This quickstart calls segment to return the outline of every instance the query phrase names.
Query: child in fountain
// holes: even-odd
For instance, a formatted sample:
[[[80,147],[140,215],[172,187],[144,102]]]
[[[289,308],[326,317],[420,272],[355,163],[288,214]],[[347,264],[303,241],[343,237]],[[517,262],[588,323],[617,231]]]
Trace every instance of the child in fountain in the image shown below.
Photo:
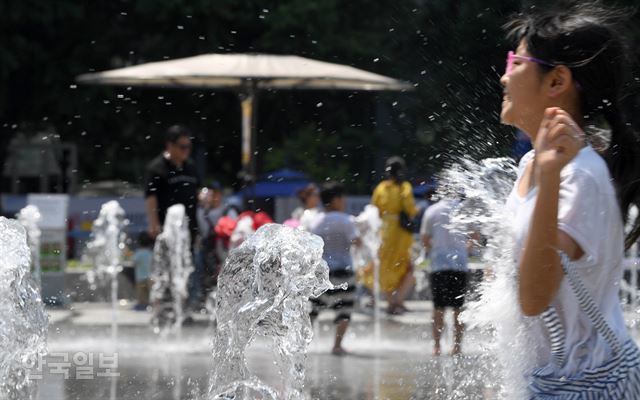
[[[434,355],[439,356],[441,352],[440,341],[444,327],[444,316],[446,308],[452,308],[454,315],[454,341],[451,354],[456,355],[461,354],[461,344],[465,326],[459,317],[464,303],[467,286],[468,274],[468,239],[465,234],[455,229],[451,225],[450,215],[455,208],[460,206],[460,199],[444,198],[428,208],[423,217],[420,229],[421,237],[425,249],[429,251],[429,255],[431,262],[430,287],[431,287],[434,307],[432,329],[434,341]]]
[[[149,305],[149,295],[151,286],[150,275],[151,264],[153,259],[153,253],[152,249],[153,243],[153,239],[145,230],[138,235],[138,246],[133,255],[133,261],[135,269],[135,279],[136,285],[137,303],[134,307],[135,310],[140,311],[146,310]]]
[[[517,180],[507,202],[515,242],[514,259],[518,267],[518,298],[531,339],[523,350],[535,357],[533,370],[527,372],[529,398],[562,399],[574,398],[613,399],[640,399],[640,352],[626,329],[618,292],[622,277],[625,240],[623,225],[630,205],[640,203],[640,140],[624,119],[620,101],[627,64],[625,47],[615,25],[614,14],[595,4],[576,3],[572,8],[563,10],[540,10],[534,15],[519,16],[507,26],[517,48],[508,54],[506,71],[500,80],[504,90],[501,115],[502,122],[516,127],[527,133],[534,148],[522,158]],[[611,132],[608,147],[596,150],[591,145],[590,126],[606,122]],[[626,239],[627,247],[640,236],[640,222],[637,218]]]
[[[335,322],[336,326],[335,342],[332,350],[332,354],[341,356],[347,354],[342,345],[342,341],[348,327],[354,302],[355,284],[355,275],[352,265],[350,251],[351,245],[360,245],[360,241],[354,224],[348,214],[344,213],[346,202],[343,185],[336,182],[327,182],[322,187],[320,196],[326,212],[320,217],[312,232],[324,239],[324,247],[323,258],[328,264],[330,271],[330,281],[337,286],[347,282],[348,288],[344,290],[340,289],[328,291],[318,298],[312,300],[313,306],[311,316],[314,320],[322,308],[333,308],[336,312]]]

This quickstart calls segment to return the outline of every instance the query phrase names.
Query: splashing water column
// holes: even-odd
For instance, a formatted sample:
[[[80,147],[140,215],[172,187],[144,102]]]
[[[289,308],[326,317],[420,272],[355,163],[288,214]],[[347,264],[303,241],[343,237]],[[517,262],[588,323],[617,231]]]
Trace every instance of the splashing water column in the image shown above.
[[[509,158],[496,158],[476,162],[465,160],[445,171],[440,178],[441,185],[439,191],[440,197],[457,198],[464,194],[465,200],[451,213],[451,229],[456,229],[465,234],[479,232],[488,240],[482,259],[486,273],[491,276],[480,285],[481,296],[479,300],[468,303],[466,309],[461,316],[468,328],[479,328],[490,339],[487,347],[489,351],[497,360],[496,369],[501,371],[503,379],[499,389],[504,398],[527,398],[523,372],[530,370],[533,365],[533,355],[524,350],[531,341],[529,336],[531,329],[518,309],[516,269],[513,264],[513,242],[510,232],[510,219],[505,213],[505,202],[512,188],[516,176],[517,168],[513,160]],[[486,382],[492,381],[488,376]]]
[[[0,217],[0,271],[0,399],[21,399],[28,398],[31,387],[28,370],[46,353],[46,334],[48,326],[48,320],[39,290],[31,276],[30,265],[30,253],[24,228],[16,221]]]
[[[29,205],[20,210],[16,217],[20,223],[26,230],[27,240],[31,253],[31,262],[33,269],[33,276],[39,288],[41,288],[41,270],[40,255],[41,231],[38,225],[42,218],[40,213],[37,207],[33,205]]]
[[[638,318],[640,300],[638,288],[638,269],[640,266],[640,260],[638,252],[638,241],[629,248],[629,258],[625,261],[628,265],[630,272],[630,285],[629,289],[630,297],[630,307],[634,314],[633,326],[636,330],[640,329]],[[625,227],[626,232],[628,232],[632,229],[634,221],[639,217],[638,208],[634,206],[632,206],[629,211],[627,226]]]
[[[378,208],[369,204],[365,208],[355,219],[355,224],[362,242],[362,245],[353,249],[352,256],[354,265],[360,268],[364,266],[368,263],[373,263],[373,292],[374,306],[373,310],[374,326],[374,339],[376,346],[380,346],[381,334],[381,317],[378,302],[380,298],[380,264],[378,254],[381,242],[380,235],[380,231],[382,224]]]
[[[355,218],[355,224],[362,242],[360,248],[354,248],[352,253],[354,265],[362,267],[369,262],[373,264],[373,302],[374,344],[376,348],[380,348],[382,332],[381,325],[381,315],[378,303],[380,299],[380,273],[379,250],[381,242],[380,233],[382,222],[378,208],[370,204]],[[377,397],[380,386],[380,359],[377,357],[373,360],[374,394]]]
[[[102,205],[98,218],[93,223],[90,242],[88,242],[85,255],[93,261],[94,268],[87,276],[93,290],[99,286],[106,289],[106,283],[109,282],[109,288],[112,307],[112,339],[114,352],[117,346],[118,324],[118,286],[117,275],[122,269],[122,261],[126,235],[123,228],[129,223],[125,218],[125,213],[117,201],[113,200]]]
[[[155,333],[161,333],[164,338],[171,330],[179,335],[184,318],[184,304],[188,296],[187,286],[189,277],[193,269],[190,243],[191,239],[185,208],[182,204],[176,204],[169,208],[166,215],[162,233],[157,237],[154,249],[154,256],[153,269],[151,278],[153,282],[151,293],[151,300],[154,305],[154,314],[152,321]]]
[[[209,388],[209,399],[280,399],[295,400],[303,398],[306,354],[313,335],[308,310],[308,298],[317,296],[334,287],[329,280],[329,269],[322,257],[323,243],[321,238],[308,232],[276,224],[266,224],[230,253],[219,276],[217,323],[214,342],[214,369]],[[274,339],[276,359],[283,381],[283,393],[278,393],[250,374],[245,357],[245,350],[258,334]]]

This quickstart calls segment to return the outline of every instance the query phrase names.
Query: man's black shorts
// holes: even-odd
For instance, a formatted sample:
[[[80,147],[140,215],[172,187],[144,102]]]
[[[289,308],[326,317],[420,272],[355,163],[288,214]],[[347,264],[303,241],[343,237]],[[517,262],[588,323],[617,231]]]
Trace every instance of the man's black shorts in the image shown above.
[[[430,284],[433,297],[434,307],[439,308],[450,307],[459,308],[463,306],[467,283],[467,272],[453,271],[439,271],[430,274]]]

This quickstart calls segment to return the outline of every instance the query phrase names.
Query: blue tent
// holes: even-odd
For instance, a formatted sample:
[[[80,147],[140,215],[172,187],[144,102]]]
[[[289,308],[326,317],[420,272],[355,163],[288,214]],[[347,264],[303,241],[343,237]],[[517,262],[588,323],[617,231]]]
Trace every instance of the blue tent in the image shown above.
[[[282,181],[287,180],[292,181],[301,180],[308,181],[306,175],[302,172],[285,168],[280,170],[279,170],[268,173],[263,177],[262,181]]]
[[[295,196],[297,191],[311,183],[304,173],[288,169],[282,169],[265,174],[261,180],[257,181],[254,187],[254,195],[256,198],[277,197],[288,197]],[[242,193],[246,196],[249,195],[249,188],[245,188]]]
[[[437,182],[433,179],[429,179],[427,180],[413,185],[413,193],[414,197],[419,198],[420,198],[424,197],[427,192],[435,190],[437,186]]]

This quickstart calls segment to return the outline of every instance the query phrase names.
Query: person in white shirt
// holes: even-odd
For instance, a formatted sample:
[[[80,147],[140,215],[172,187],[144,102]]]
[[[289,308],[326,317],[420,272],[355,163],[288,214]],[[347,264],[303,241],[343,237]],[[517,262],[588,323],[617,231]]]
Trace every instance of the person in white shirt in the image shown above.
[[[348,327],[355,298],[355,276],[350,253],[351,245],[360,245],[360,240],[355,226],[350,215],[344,213],[346,202],[343,185],[336,182],[328,182],[322,185],[320,196],[326,212],[319,219],[311,232],[323,238],[324,244],[323,259],[328,263],[330,279],[333,285],[347,284],[347,290],[340,289],[330,290],[316,299],[311,299],[314,307],[311,316],[314,320],[321,309],[326,308],[334,309],[336,313],[335,323],[336,327],[335,342],[332,350],[332,354],[341,356],[347,353],[342,346],[342,341]]]
[[[451,355],[458,355],[461,351],[461,344],[464,331],[464,325],[459,317],[464,301],[467,288],[468,272],[468,239],[464,233],[455,231],[451,226],[450,216],[455,207],[460,206],[458,200],[444,198],[429,207],[424,214],[420,229],[421,237],[423,244],[428,251],[431,262],[430,287],[432,291],[434,308],[432,326],[434,341],[434,355],[439,356],[441,352],[440,343],[441,336],[444,326],[444,318],[445,308],[449,307],[453,308],[454,318],[454,341]]]
[[[506,73],[499,79],[504,89],[501,116],[503,123],[517,127],[527,134],[533,143],[533,150],[522,158],[517,180],[506,205],[512,217],[520,308],[531,324],[532,341],[529,350],[536,358],[536,368],[528,373],[530,398],[561,399],[575,398],[620,399],[640,398],[640,353],[626,330],[618,295],[625,242],[623,223],[630,205],[640,203],[640,139],[625,123],[619,101],[626,64],[621,37],[612,23],[611,12],[593,4],[580,4],[568,9],[552,10],[542,9],[531,15],[521,15],[507,26],[518,49],[508,54]],[[611,130],[610,145],[599,154],[591,146],[584,128],[599,121],[606,121]],[[640,227],[637,219],[634,228],[626,239],[628,245],[638,238]]]

